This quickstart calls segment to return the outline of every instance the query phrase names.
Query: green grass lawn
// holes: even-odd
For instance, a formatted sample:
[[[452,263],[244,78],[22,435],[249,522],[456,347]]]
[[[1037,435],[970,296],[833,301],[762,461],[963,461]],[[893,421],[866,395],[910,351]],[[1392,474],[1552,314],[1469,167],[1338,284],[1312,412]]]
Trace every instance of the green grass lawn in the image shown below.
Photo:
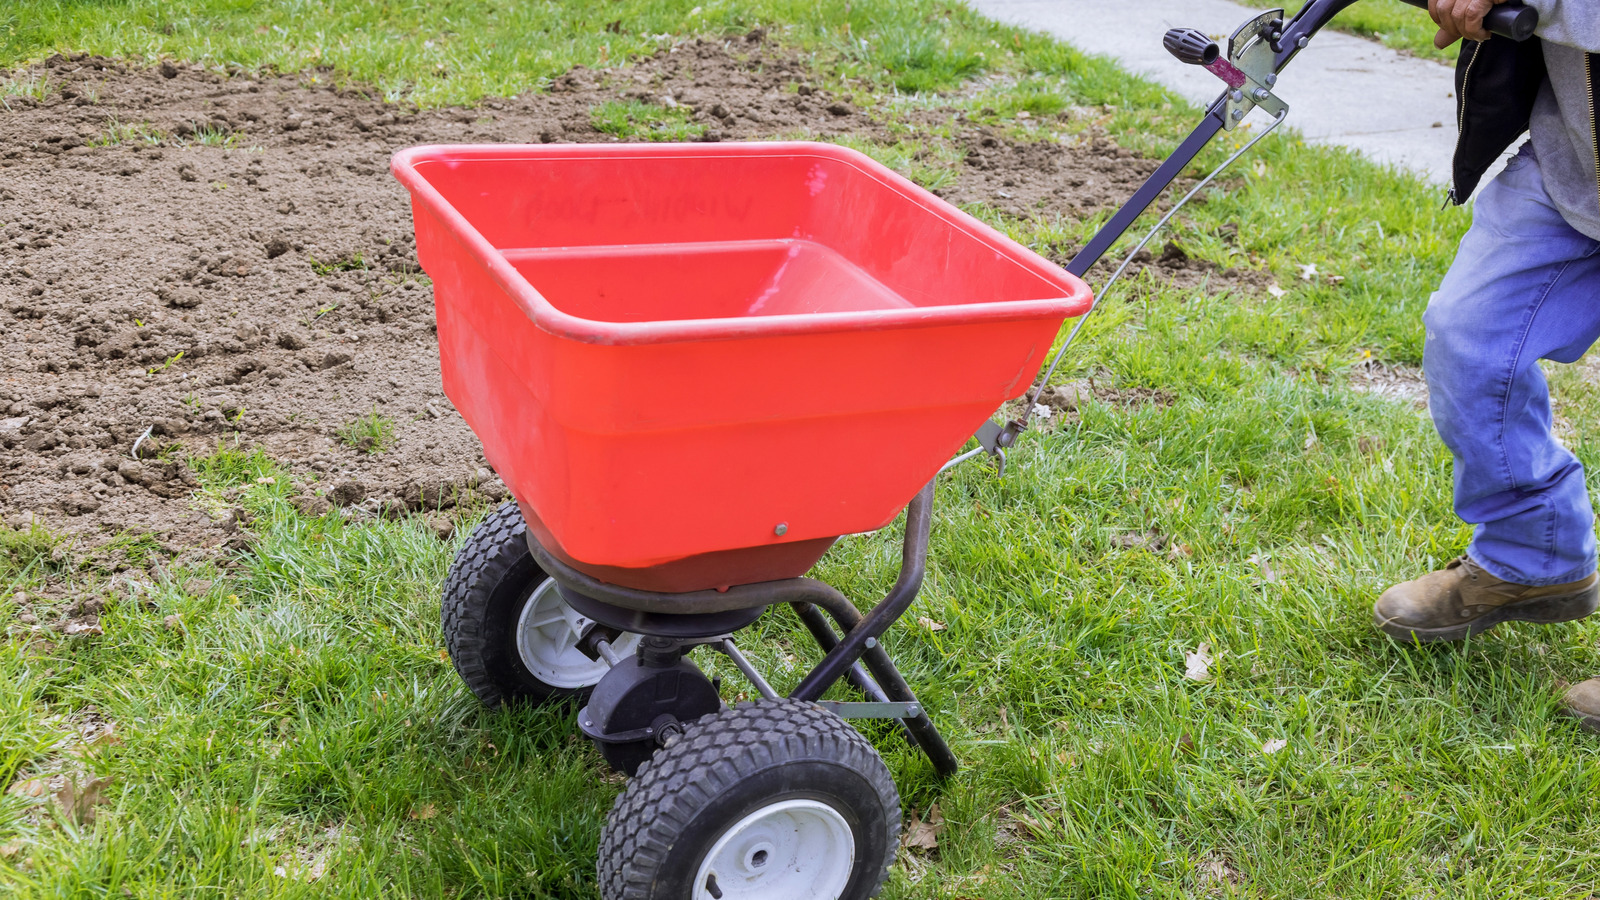
[[[1600,746],[1554,713],[1557,684],[1600,672],[1596,626],[1504,627],[1466,646],[1406,650],[1373,633],[1367,611],[1378,590],[1459,554],[1469,533],[1449,512],[1449,458],[1414,405],[1353,390],[1369,360],[1409,367],[1421,358],[1420,314],[1469,218],[1433,187],[1291,136],[1273,139],[1182,217],[1169,237],[1206,261],[1264,271],[1276,289],[1240,293],[1135,279],[1097,315],[1057,380],[1089,379],[1117,393],[1025,436],[1004,479],[975,463],[940,480],[928,584],[887,642],[966,765],[944,785],[888,731],[873,731],[911,809],[938,803],[946,823],[936,855],[905,855],[886,898],[1194,897],[1587,897],[1600,888]],[[0,598],[66,584],[62,603],[103,599],[103,633],[35,639],[0,602],[0,786],[55,766],[112,778],[90,824],[14,792],[0,795],[0,892],[16,897],[594,897],[594,846],[618,783],[574,731],[571,708],[484,712],[464,689],[441,650],[438,589],[453,550],[419,520],[355,524],[303,517],[287,503],[289,476],[263,456],[227,449],[195,462],[205,502],[248,508],[256,544],[232,565],[109,573],[45,532],[0,532]],[[1195,118],[1193,108],[1104,62],[934,0],[615,0],[521,4],[206,0],[79,3],[17,0],[0,12],[0,64],[73,48],[145,59],[168,55],[242,67],[327,65],[421,103],[456,102],[527,89],[574,63],[611,64],[678,36],[769,27],[880,117],[912,103],[967,110],[1020,137],[1056,139],[1094,126],[1095,116],[1045,123],[1016,111],[1099,106],[1101,127],[1125,146],[1162,155]],[[899,538],[893,529],[843,540],[816,573],[865,603],[893,582]],[[786,611],[767,617],[742,645],[782,690],[817,656]],[[1565,435],[1586,463],[1596,463],[1600,390],[1579,366],[1554,373]],[[1012,221],[978,206],[973,211],[1048,253],[1081,244],[1096,221]],[[906,127],[900,144],[864,148],[928,181],[939,173],[908,148],[943,145],[939,130]],[[624,134],[653,112],[618,106],[593,115]],[[1206,645],[1210,679],[1185,678],[1186,657]]]

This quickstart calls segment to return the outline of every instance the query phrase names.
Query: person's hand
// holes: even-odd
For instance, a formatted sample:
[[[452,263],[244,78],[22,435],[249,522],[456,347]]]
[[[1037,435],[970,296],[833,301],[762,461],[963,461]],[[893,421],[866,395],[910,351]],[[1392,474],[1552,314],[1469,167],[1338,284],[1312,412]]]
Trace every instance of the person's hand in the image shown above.
[[[1434,39],[1435,48],[1443,49],[1463,38],[1478,41],[1487,41],[1490,37],[1483,24],[1484,17],[1494,6],[1507,0],[1429,0],[1429,12],[1439,29]]]

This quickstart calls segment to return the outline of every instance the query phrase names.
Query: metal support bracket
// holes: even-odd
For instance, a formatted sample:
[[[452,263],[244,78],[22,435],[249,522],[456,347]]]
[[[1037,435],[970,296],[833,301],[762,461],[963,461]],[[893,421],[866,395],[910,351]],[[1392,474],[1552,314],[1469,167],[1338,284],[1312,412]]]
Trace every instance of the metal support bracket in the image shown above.
[[[588,708],[584,707],[580,712],[578,722],[580,732],[593,741],[611,744],[626,744],[657,738],[658,729],[652,726],[608,734],[601,731],[599,726],[594,723],[588,713]]]
[[[845,719],[910,719],[921,715],[922,711],[919,703],[887,702],[860,702],[816,701],[817,705]]]
[[[986,420],[973,437],[985,451],[997,461],[997,475],[1004,475],[1007,449],[1013,445],[1020,434],[1027,427],[1026,423],[1015,420],[1009,421],[1003,426]]]
[[[1284,22],[1282,9],[1273,9],[1263,13],[1240,26],[1229,39],[1227,56],[1204,66],[1228,86],[1222,127],[1231,131],[1238,127],[1249,113],[1258,106],[1275,117],[1288,111],[1288,106],[1271,91],[1277,80],[1275,69],[1278,52],[1277,45],[1283,34]]]

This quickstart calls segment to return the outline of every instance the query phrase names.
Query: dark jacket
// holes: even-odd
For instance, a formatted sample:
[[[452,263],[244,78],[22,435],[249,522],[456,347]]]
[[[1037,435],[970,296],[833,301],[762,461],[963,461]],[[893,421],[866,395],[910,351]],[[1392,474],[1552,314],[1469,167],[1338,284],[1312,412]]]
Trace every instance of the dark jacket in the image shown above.
[[[1454,156],[1450,200],[1459,206],[1471,197],[1486,171],[1528,128],[1535,101],[1547,76],[1543,45],[1537,37],[1520,43],[1500,37],[1485,42],[1463,41],[1456,77],[1459,137]],[[1592,120],[1596,113],[1594,76],[1600,68],[1600,53],[1587,55],[1586,74]],[[1596,136],[1594,151],[1600,163],[1600,121],[1595,121],[1590,133]]]

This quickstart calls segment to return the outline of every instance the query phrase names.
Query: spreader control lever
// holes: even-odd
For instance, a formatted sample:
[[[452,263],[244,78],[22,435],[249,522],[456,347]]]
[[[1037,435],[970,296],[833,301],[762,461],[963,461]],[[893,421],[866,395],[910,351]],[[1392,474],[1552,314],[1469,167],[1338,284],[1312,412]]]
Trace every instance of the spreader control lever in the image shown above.
[[[1207,66],[1215,62],[1221,56],[1221,49],[1218,43],[1202,32],[1193,28],[1175,28],[1166,32],[1163,42],[1165,49],[1181,62],[1192,65]]]
[[[1229,39],[1226,53],[1204,67],[1224,82],[1226,89],[1224,96],[1223,127],[1228,130],[1236,128],[1249,113],[1258,106],[1275,117],[1287,114],[1288,106],[1271,91],[1277,81],[1276,58],[1284,30],[1283,9],[1275,9],[1260,14],[1239,27]]]

